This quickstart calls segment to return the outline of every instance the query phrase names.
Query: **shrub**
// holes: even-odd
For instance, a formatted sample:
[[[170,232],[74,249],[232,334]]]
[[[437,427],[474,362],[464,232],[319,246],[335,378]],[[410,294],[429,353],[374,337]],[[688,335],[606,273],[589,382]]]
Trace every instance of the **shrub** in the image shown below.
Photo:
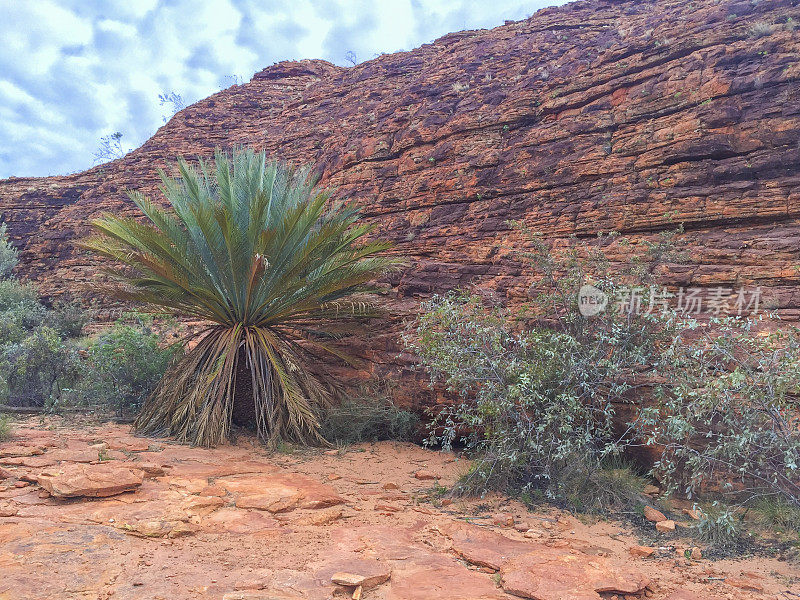
[[[564,254],[553,254],[538,236],[527,234],[532,250],[522,255],[539,275],[528,305],[518,312],[485,306],[479,297],[460,294],[437,296],[423,304],[422,311],[406,341],[430,372],[432,385],[440,383],[463,400],[441,411],[435,418],[428,443],[440,443],[447,447],[459,439],[478,455],[474,467],[462,486],[465,492],[479,492],[490,488],[564,500],[582,479],[588,487],[609,458],[618,456],[631,441],[628,430],[615,429],[615,407],[640,380],[642,371],[658,367],[661,357],[658,345],[670,342],[676,322],[669,311],[638,314],[632,311],[608,310],[587,318],[577,310],[578,291],[587,280],[613,298],[623,282],[640,286],[650,282],[657,263],[670,251],[669,235],[653,245],[616,279],[609,273],[609,264],[602,252],[577,241]]]
[[[643,491],[647,480],[639,474],[634,467],[618,457],[613,456],[601,462],[600,467],[588,473],[579,473],[572,478],[561,482],[561,493],[570,508],[582,512],[608,512],[613,510],[630,509],[641,505]]]
[[[704,510],[701,518],[697,525],[697,538],[716,549],[724,549],[733,546],[741,534],[741,521],[731,508],[716,501]]]
[[[81,402],[87,404],[98,404],[112,407],[120,413],[136,412],[151,394],[169,366],[182,352],[180,343],[162,347],[161,338],[151,329],[152,319],[142,318],[139,322],[119,321],[88,343],[84,356],[81,383],[76,391]]]
[[[752,509],[755,515],[755,519],[756,523],[774,530],[781,530],[794,533],[796,535],[800,535],[800,508],[780,498],[767,497],[759,499],[753,503]]]
[[[0,442],[8,440],[11,436],[11,423],[10,419],[6,416],[0,416]]]
[[[367,441],[379,441],[384,440],[407,441],[411,439],[419,422],[418,416],[411,412],[398,408],[389,396],[372,387],[357,397],[345,399],[341,404],[327,408],[322,413],[320,419],[322,436],[330,442],[338,444],[352,444]]]
[[[52,310],[48,312],[46,319],[47,324],[65,338],[77,338],[81,336],[84,327],[89,321],[89,315],[80,303],[75,301],[58,301]]]
[[[77,376],[78,365],[76,352],[72,347],[64,343],[56,331],[46,326],[39,326],[20,342],[7,344],[3,347],[2,358],[6,392],[9,404],[17,406],[28,406],[41,407],[58,402],[61,398],[64,387],[70,386]]]
[[[2,223],[0,226],[0,279],[4,279],[10,276],[11,272],[18,262],[18,252],[9,241],[6,224]]]
[[[0,331],[0,343],[11,341],[20,341],[27,331],[32,330],[43,323],[47,315],[47,309],[41,304],[36,288],[29,284],[24,284],[12,279],[0,280]]]
[[[731,501],[742,504],[764,497],[776,497],[800,508],[800,386],[800,332],[792,327],[773,332],[756,331],[757,321],[752,319],[725,318],[712,320],[710,328],[697,328],[695,335],[678,338],[668,351],[672,366],[668,385],[661,386],[656,390],[662,404],[642,410],[641,424],[648,443],[663,447],[663,454],[653,469],[673,493],[678,491],[692,497],[703,491],[721,492]]]
[[[772,24],[768,22],[762,21],[758,21],[750,25],[748,29],[748,36],[752,38],[758,38],[765,37],[770,35],[774,32],[776,27]]]

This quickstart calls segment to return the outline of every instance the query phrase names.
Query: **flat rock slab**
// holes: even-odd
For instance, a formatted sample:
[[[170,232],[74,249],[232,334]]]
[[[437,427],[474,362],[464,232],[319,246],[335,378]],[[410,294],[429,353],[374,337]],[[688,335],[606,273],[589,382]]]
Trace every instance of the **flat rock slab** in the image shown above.
[[[509,593],[533,600],[562,600],[566,598],[573,600],[602,600],[600,593],[635,594],[642,592],[650,580],[633,569],[620,567],[607,561],[595,559],[583,553],[565,549],[555,549],[542,546],[534,551],[511,559],[500,568],[502,588]]]
[[[58,466],[45,469],[38,475],[38,483],[53,496],[62,498],[77,497],[103,497],[112,496],[134,490],[143,483],[143,471],[110,463],[93,464],[75,463],[63,463]]]
[[[291,475],[281,472],[243,474],[219,478],[215,481],[216,485],[224,489],[234,497],[237,508],[263,510],[272,513],[284,513],[298,508],[309,509],[323,509],[341,504],[345,501],[329,487],[308,477],[298,474]]]
[[[472,525],[456,524],[442,531],[452,539],[452,550],[463,559],[475,565],[500,571],[503,591],[532,600],[559,600],[566,598],[573,600],[601,600],[600,593],[634,594],[643,590],[650,581],[634,569],[620,567],[612,561],[572,547],[554,547],[511,539],[497,532]]]
[[[8,458],[25,457],[35,456],[43,454],[45,452],[45,448],[37,445],[13,444],[0,444],[0,459]]]
[[[514,540],[495,532],[475,526],[457,524],[443,531],[452,541],[452,550],[459,556],[471,564],[495,570],[499,570],[507,561],[516,556],[522,555],[531,551],[531,543]]]

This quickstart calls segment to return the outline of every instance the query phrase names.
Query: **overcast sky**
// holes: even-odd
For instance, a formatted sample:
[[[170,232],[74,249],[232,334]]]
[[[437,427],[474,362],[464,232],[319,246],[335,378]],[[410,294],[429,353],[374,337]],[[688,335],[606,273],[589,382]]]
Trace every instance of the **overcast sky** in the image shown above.
[[[119,130],[124,148],[137,147],[150,137],[172,111],[171,104],[161,105],[158,94],[174,92],[188,105],[238,81],[248,81],[255,72],[281,60],[319,57],[344,66],[351,51],[360,63],[381,53],[408,50],[452,31],[493,27],[508,19],[524,19],[543,6],[565,3],[559,0],[189,0],[0,0],[0,176],[41,176],[76,172],[93,166],[101,138]]]

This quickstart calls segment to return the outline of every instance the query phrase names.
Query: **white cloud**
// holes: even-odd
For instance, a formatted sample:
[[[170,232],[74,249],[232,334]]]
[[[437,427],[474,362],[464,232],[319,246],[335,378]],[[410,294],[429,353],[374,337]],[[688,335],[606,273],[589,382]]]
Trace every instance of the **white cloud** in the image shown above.
[[[521,19],[542,6],[561,3],[565,0],[496,0],[490,3],[462,0],[69,0],[0,0],[0,39],[4,40],[0,57],[0,177],[60,174],[89,168],[101,137],[120,130],[126,146],[140,146],[161,124],[165,109],[158,104],[158,93],[175,91],[188,103],[218,91],[232,75],[248,80],[253,73],[283,59],[319,58],[346,65],[346,52],[353,51],[361,62],[381,53],[408,50],[454,30],[498,26],[505,19]]]

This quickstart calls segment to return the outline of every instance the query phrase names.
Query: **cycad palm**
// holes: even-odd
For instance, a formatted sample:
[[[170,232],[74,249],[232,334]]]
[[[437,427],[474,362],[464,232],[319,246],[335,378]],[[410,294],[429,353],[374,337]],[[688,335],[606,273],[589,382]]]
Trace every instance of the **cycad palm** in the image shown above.
[[[122,264],[108,269],[115,282],[111,290],[117,297],[165,309],[173,314],[198,318],[211,323],[200,340],[166,375],[136,421],[140,432],[166,434],[200,445],[215,445],[229,434],[235,402],[251,401],[259,435],[266,442],[285,440],[312,442],[319,440],[316,409],[331,399],[330,387],[318,375],[319,354],[328,353],[345,358],[330,342],[373,313],[368,299],[374,279],[398,263],[380,253],[390,245],[380,241],[363,241],[372,227],[357,223],[357,211],[341,203],[332,203],[329,192],[315,190],[307,172],[266,161],[264,154],[242,149],[231,156],[218,151],[213,166],[200,160],[198,169],[179,159],[179,180],[162,175],[162,190],[173,210],[163,210],[139,192],[129,194],[148,221],[108,215],[92,223],[98,234],[84,243],[85,247]],[[233,392],[249,388],[246,398]]]

